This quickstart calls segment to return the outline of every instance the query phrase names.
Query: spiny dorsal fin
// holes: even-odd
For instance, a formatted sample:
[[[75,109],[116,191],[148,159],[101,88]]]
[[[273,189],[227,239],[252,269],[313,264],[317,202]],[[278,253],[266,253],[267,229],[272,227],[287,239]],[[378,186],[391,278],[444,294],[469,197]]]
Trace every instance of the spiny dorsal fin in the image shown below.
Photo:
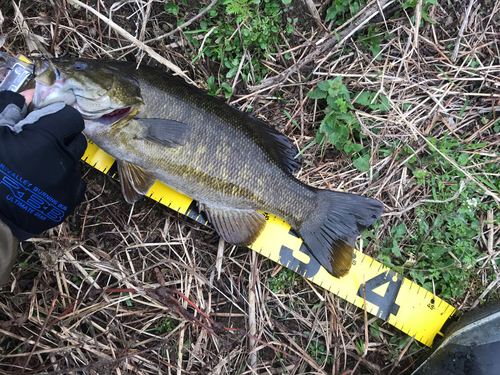
[[[124,161],[118,161],[118,171],[120,176],[122,191],[126,201],[131,204],[135,203],[137,201],[144,195],[146,195],[149,190],[156,180],[156,176],[152,173],[145,170],[137,165]]]
[[[255,134],[254,141],[261,146],[282,169],[289,173],[291,173],[301,167],[301,157],[294,158],[298,153],[297,149],[291,142],[289,138],[263,121],[253,116],[244,113],[238,110],[242,115],[247,117],[245,123],[254,136]]]
[[[217,208],[204,205],[204,209],[208,217],[210,222],[215,228],[219,235],[227,242],[232,244],[248,246],[255,241],[265,227],[266,221],[263,214],[254,210],[245,210],[225,208]]]

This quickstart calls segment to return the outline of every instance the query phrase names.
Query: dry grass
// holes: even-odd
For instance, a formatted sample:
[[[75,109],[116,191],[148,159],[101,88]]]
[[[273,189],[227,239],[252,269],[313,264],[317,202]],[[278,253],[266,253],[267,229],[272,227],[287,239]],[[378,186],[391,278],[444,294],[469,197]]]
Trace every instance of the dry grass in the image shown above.
[[[390,339],[404,336],[386,323],[381,325],[379,338],[366,330],[377,318],[366,317],[364,312],[296,275],[280,289],[272,291],[269,281],[282,267],[248,250],[221,243],[213,231],[146,199],[131,207],[120,196],[118,183],[84,166],[88,197],[64,225],[21,245],[20,267],[15,269],[12,285],[0,289],[0,373],[49,374],[309,374],[400,374],[411,369],[427,349],[409,350],[411,342],[397,351]],[[427,138],[447,135],[471,142],[485,142],[489,145],[477,151],[491,156],[491,162],[498,161],[499,136],[492,131],[493,120],[484,124],[485,114],[500,112],[498,16],[500,5],[498,1],[479,1],[468,8],[447,0],[429,10],[436,24],[413,22],[403,9],[398,19],[378,16],[369,20],[383,6],[398,3],[393,1],[375,1],[363,11],[356,22],[338,29],[336,38],[331,23],[321,26],[311,19],[302,21],[303,34],[294,35],[290,61],[278,56],[266,63],[279,74],[267,81],[267,87],[237,85],[232,103],[242,108],[252,107],[304,149],[316,135],[312,124],[322,119],[319,104],[305,96],[320,81],[341,75],[349,90],[384,93],[394,105],[387,113],[355,111],[373,150],[396,141],[400,146],[386,158],[373,158],[371,171],[360,173],[347,157],[330,149],[318,156],[316,145],[304,152],[304,164],[297,177],[315,187],[341,189],[382,199],[386,208],[377,236],[380,241],[389,236],[394,225],[415,220],[415,208],[432,200],[431,185],[418,185],[405,165],[412,155],[395,160],[406,144],[422,159],[431,153]],[[160,39],[165,23],[172,29],[172,17],[165,14],[162,3],[150,0],[121,2],[87,1],[93,12],[64,0],[49,2],[40,0],[10,5],[0,1],[3,18],[1,32],[6,38],[5,50],[39,56],[82,55],[95,58],[116,58],[170,64],[202,87],[210,75],[218,75],[217,65],[202,57],[193,66],[183,52],[189,42],[181,30]],[[394,35],[383,43],[379,60],[351,40],[352,33],[367,26],[367,22],[382,24],[386,32]],[[484,260],[495,266],[499,256],[499,227],[494,223],[492,211],[483,219],[480,236],[486,247]],[[481,294],[471,289],[464,298],[450,302],[466,311],[498,288],[499,272],[493,281],[479,268],[477,282],[483,286]],[[485,186],[480,166],[455,168],[484,189],[486,199],[498,201],[498,193]],[[278,88],[294,121],[282,113],[273,94]],[[462,64],[467,56],[480,63],[473,71]],[[323,346],[329,361],[322,364],[315,348]],[[361,249],[373,257],[377,255],[377,247],[372,243]],[[447,45],[456,46],[457,58],[448,57]],[[360,340],[367,344],[366,354],[356,345]],[[322,17],[328,6],[327,2],[317,9]],[[312,78],[303,84],[305,76],[312,72]],[[317,42],[330,43],[327,50]]]

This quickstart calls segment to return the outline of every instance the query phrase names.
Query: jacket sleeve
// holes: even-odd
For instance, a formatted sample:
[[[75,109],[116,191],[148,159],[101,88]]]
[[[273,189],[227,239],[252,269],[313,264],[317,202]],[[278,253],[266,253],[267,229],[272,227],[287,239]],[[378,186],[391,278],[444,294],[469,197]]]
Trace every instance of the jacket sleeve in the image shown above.
[[[19,244],[18,240],[14,237],[9,227],[0,220],[0,285],[7,283],[9,279],[11,271],[16,261],[18,248]]]

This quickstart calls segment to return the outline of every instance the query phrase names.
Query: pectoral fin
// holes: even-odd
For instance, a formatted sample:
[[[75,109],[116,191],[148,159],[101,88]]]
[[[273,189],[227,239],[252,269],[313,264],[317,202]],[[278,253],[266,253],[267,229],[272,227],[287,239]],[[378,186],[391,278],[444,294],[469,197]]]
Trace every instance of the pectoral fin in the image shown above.
[[[145,132],[139,137],[145,140],[165,146],[174,148],[185,145],[189,137],[189,125],[181,122],[164,119],[147,118],[143,119],[134,119],[139,125],[145,129]]]
[[[210,207],[205,205],[204,208],[210,222],[215,228],[218,233],[226,242],[237,245],[243,245],[247,246],[255,241],[265,227],[266,221],[263,214],[254,210],[246,210],[219,208]]]
[[[153,174],[134,164],[123,161],[118,161],[118,171],[120,176],[122,191],[126,201],[131,204],[135,203],[141,196],[146,195],[149,190],[156,180],[156,176]]]

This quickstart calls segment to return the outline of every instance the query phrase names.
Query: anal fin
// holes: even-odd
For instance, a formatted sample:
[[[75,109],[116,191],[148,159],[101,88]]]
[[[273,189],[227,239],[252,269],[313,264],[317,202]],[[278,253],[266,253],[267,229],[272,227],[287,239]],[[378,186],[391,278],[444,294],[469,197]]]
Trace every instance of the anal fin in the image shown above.
[[[124,161],[118,161],[118,171],[120,176],[122,191],[126,201],[131,204],[134,203],[147,193],[151,187],[156,181],[156,176],[152,173],[134,164]]]
[[[266,221],[264,215],[257,211],[249,209],[245,210],[240,209],[211,207],[207,205],[203,205],[206,213],[210,222],[215,228],[218,234],[227,242],[232,244],[248,246],[255,241],[265,227]]]

